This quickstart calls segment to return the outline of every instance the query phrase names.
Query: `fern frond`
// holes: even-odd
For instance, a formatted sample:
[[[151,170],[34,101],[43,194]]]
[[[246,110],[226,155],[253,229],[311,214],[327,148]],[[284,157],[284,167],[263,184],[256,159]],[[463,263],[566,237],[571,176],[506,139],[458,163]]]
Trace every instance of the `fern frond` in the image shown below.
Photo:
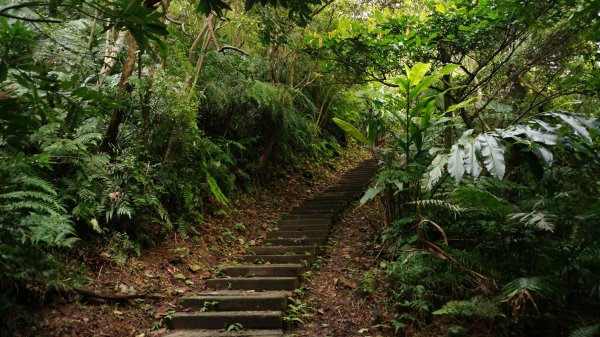
[[[596,337],[600,336],[600,324],[594,324],[596,325],[591,325],[578,328],[572,331],[569,335],[569,337]]]
[[[94,145],[99,141],[102,139],[102,134],[96,132],[92,132],[90,133],[82,134],[73,140],[73,144],[82,146],[87,145]]]
[[[524,302],[528,300],[532,303],[537,311],[538,309],[537,304],[534,297],[536,296],[545,299],[549,299],[559,295],[558,291],[554,284],[547,278],[543,277],[522,277],[512,281],[505,285],[501,293],[501,301],[508,303],[517,310],[522,310]]]
[[[446,315],[466,317],[476,317],[488,319],[492,319],[501,317],[505,317],[500,310],[497,303],[492,302],[479,297],[476,297],[468,300],[458,301],[450,301],[445,304],[439,309],[433,312],[434,315]]]
[[[125,215],[130,219],[132,218],[133,210],[126,202],[122,202],[116,210],[116,214],[120,217]]]
[[[54,196],[58,195],[53,185],[40,178],[33,176],[25,176],[19,179],[19,180],[23,185],[31,187],[35,187],[42,190],[43,191]]]
[[[58,214],[55,209],[54,205],[50,205],[46,203],[32,201],[24,201],[14,202],[1,206],[2,211],[11,212],[26,210],[36,211],[53,215],[57,215]]]
[[[66,216],[57,214],[48,216],[46,215],[32,214],[21,219],[21,223],[29,228],[29,240],[34,243],[38,243],[41,242],[51,246],[62,247],[71,247],[78,239],[72,223]]]
[[[211,191],[211,192],[215,198],[218,202],[224,205],[227,205],[229,201],[222,191],[217,182],[207,171],[206,173],[206,179]]]
[[[457,214],[462,212],[464,210],[458,205],[449,203],[443,200],[437,199],[424,199],[406,203],[410,205],[414,205],[425,208],[428,207],[436,207],[445,209]]]
[[[463,209],[467,209],[482,214],[491,214],[504,216],[504,214],[514,212],[517,208],[503,199],[496,196],[488,191],[470,186],[468,187],[461,187],[454,190],[451,194],[454,202],[463,206]]]
[[[555,224],[551,222],[555,217],[554,215],[540,211],[534,211],[527,213],[514,213],[507,216],[508,220],[516,221],[526,226],[531,226],[543,230],[553,232]]]

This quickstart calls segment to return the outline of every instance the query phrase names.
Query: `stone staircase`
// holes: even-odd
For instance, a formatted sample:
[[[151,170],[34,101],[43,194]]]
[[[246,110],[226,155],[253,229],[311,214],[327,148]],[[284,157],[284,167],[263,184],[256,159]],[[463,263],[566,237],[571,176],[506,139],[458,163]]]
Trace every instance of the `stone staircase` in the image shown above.
[[[279,220],[276,229],[268,233],[263,245],[251,248],[248,255],[238,257],[242,264],[229,266],[222,269],[219,277],[207,280],[207,286],[215,290],[183,299],[182,306],[192,309],[188,312],[175,313],[170,322],[173,332],[167,333],[167,337],[211,337],[226,336],[249,337],[283,337],[283,312],[287,305],[288,292],[299,287],[301,276],[316,259],[321,247],[327,242],[329,233],[338,215],[344,208],[361,195],[376,172],[376,161],[370,158],[348,172],[335,184],[314,198],[295,208]]]

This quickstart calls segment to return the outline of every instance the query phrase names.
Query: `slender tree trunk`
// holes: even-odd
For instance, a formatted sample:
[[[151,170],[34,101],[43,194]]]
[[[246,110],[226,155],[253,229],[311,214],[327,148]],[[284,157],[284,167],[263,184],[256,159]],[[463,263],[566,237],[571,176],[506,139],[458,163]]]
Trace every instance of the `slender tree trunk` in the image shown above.
[[[106,34],[106,44],[104,60],[104,64],[100,71],[100,74],[105,75],[109,74],[116,64],[117,62],[117,57],[121,49],[124,45],[125,41],[128,37],[128,31],[124,30],[119,32],[114,44],[112,43],[113,31],[109,30]]]
[[[277,139],[277,136],[279,132],[279,128],[276,126],[274,126],[271,132],[270,136],[264,149],[259,159],[259,163],[262,168],[266,168],[275,143]]]
[[[134,38],[131,34],[127,34],[128,38],[128,54],[123,65],[123,69],[121,75],[116,96],[115,97],[115,101],[121,100],[125,95],[127,93],[131,91],[131,88],[127,81],[133,73],[135,65],[137,44]],[[112,115],[105,135],[100,146],[100,150],[108,153],[112,155],[114,154],[114,149],[118,135],[119,127],[123,120],[126,110],[123,108],[114,108],[112,111]]]
[[[443,86],[445,93],[443,97],[444,105],[444,111],[447,111],[449,107],[454,104],[454,98],[450,92],[452,78],[450,74],[447,74],[442,77]],[[448,121],[444,130],[444,144],[447,149],[451,148],[453,142],[453,138],[454,130],[452,126],[452,122]],[[440,55],[443,63],[447,64],[451,61],[451,57],[446,50],[442,48],[440,51]],[[450,118],[454,117],[452,112],[445,112],[445,116]]]
[[[147,89],[144,93],[140,93],[141,104],[142,124],[142,133],[144,138],[148,138],[151,124],[150,119],[150,100],[152,96],[152,92],[153,78],[157,68],[157,63],[153,61],[150,66],[147,77],[147,81],[148,85]]]
[[[454,129],[450,120],[446,126],[444,130],[444,144],[447,149],[450,149],[453,143],[453,139]],[[443,99],[444,103],[444,111],[447,111],[449,107],[454,104],[454,99],[452,95],[447,91],[444,95]],[[443,85],[445,90],[449,90],[451,86],[451,75],[443,75]],[[453,117],[453,112],[445,112],[445,116],[449,118]]]

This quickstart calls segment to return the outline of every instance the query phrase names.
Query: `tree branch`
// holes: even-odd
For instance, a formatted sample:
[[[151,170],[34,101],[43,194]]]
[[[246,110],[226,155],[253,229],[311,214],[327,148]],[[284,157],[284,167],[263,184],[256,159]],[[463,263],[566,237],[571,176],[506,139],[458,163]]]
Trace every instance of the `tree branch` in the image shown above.
[[[232,50],[237,51],[237,52],[246,56],[249,56],[249,54],[243,50],[234,46],[226,45],[224,45],[218,49],[218,52],[223,52],[226,50]]]

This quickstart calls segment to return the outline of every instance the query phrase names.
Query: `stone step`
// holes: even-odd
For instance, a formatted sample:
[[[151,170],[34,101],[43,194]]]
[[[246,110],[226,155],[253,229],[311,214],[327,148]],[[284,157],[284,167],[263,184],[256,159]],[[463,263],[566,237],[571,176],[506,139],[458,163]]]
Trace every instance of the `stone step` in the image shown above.
[[[291,277],[300,275],[305,269],[302,264],[252,264],[250,265],[243,265],[231,266],[223,268],[222,271],[225,275],[233,277]]]
[[[278,225],[278,227],[286,225],[315,225],[330,226],[334,223],[332,219],[327,219],[309,218],[311,217],[304,218],[300,218],[300,217],[296,219],[283,219],[279,220],[277,227]]]
[[[336,216],[324,214],[297,214],[289,213],[284,215],[283,215],[280,220],[309,220],[307,219],[314,220],[333,221],[335,217]]]
[[[342,206],[347,203],[346,202],[345,200],[340,200],[339,196],[334,198],[318,198],[304,202],[302,205],[314,205],[333,206]]]
[[[307,237],[305,238],[281,238],[283,239],[275,238],[270,238],[263,240],[263,244],[267,246],[288,246],[297,245],[301,246],[308,245],[312,245],[317,246],[324,245],[327,240],[325,237],[321,238],[311,238]]]
[[[287,304],[287,293],[283,291],[247,292],[235,291],[225,291],[221,292],[212,292],[202,293],[196,296],[187,297],[182,299],[182,306],[191,308],[202,309],[206,311],[238,311],[249,310],[253,311],[266,310],[284,310]]]
[[[219,278],[206,280],[208,288],[219,289],[244,290],[254,290],[258,291],[269,290],[293,290],[299,287],[300,283],[298,277],[233,277],[229,278]]]
[[[258,247],[255,247],[248,249],[255,254],[271,255],[275,254],[279,254],[284,255],[293,253],[294,254],[305,254],[307,253],[313,255],[317,254],[315,246],[262,246]]]
[[[280,224],[274,228],[275,230],[288,231],[304,231],[323,230],[327,230],[327,231],[331,229],[332,225],[327,225],[299,224]]]
[[[309,212],[313,213],[314,212],[328,212],[335,213],[339,212],[342,208],[341,206],[328,206],[314,205],[310,206],[305,205],[301,206],[300,206],[293,209],[293,212],[298,213]]]
[[[247,255],[238,257],[243,261],[250,263],[304,263],[305,260],[307,264],[308,263],[312,263],[316,261],[316,255],[298,254],[259,254],[255,255]]]
[[[294,211],[293,209],[293,214],[303,215],[312,214],[316,214],[328,216],[333,217],[339,213],[338,211],[333,211],[329,209],[295,209]]]
[[[319,239],[326,238],[329,232],[328,230],[310,230],[298,231],[282,230],[277,231],[273,231],[266,234],[268,239],[274,238],[293,238],[291,239],[300,238],[315,238]]]
[[[166,337],[284,337],[283,332],[281,329],[241,330],[243,331],[229,331],[210,330],[203,329],[199,330],[182,330],[170,332],[161,336]]]
[[[341,183],[333,185],[332,185],[323,192],[353,192],[358,191],[365,186],[369,185],[368,184],[367,182],[353,183],[345,182],[341,182]]]
[[[205,312],[183,313],[177,313],[173,314],[171,319],[170,324],[173,329],[226,329],[236,323],[240,324],[243,329],[282,329],[282,311],[223,311],[221,312]]]

